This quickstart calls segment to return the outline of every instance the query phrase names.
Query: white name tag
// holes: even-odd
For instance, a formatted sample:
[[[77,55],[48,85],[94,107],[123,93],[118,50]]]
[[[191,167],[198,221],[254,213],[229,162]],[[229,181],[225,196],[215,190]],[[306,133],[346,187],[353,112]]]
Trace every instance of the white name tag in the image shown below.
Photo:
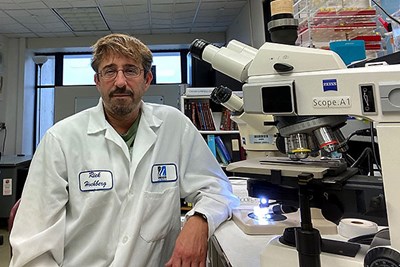
[[[80,190],[83,191],[92,191],[105,190],[109,190],[113,188],[113,176],[111,172],[112,171],[102,170],[92,170],[90,171],[85,171],[80,173],[79,176],[79,180]]]
[[[176,181],[178,176],[177,172],[177,168],[175,164],[171,163],[167,163],[165,164],[156,164],[152,166],[151,179],[152,183],[167,182],[172,182]]]

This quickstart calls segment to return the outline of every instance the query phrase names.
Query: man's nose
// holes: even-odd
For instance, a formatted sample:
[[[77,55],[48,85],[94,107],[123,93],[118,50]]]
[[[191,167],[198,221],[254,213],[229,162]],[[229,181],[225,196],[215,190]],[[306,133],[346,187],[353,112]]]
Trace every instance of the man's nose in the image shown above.
[[[126,85],[126,76],[125,78],[123,70],[118,70],[117,73],[117,75],[115,79],[115,85],[118,86],[122,85]]]

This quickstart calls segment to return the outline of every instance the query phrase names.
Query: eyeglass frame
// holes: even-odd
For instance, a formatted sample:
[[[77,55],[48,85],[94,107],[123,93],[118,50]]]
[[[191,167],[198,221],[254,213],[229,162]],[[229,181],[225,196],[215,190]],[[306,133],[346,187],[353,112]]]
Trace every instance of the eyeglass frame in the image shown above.
[[[144,68],[140,68],[134,65],[130,65],[123,68],[115,69],[114,69],[111,67],[105,67],[100,71],[96,73],[97,75],[101,76],[104,80],[111,81],[116,79],[118,75],[119,71],[122,71],[125,78],[126,79],[131,79],[139,77],[143,70],[145,74],[146,72]],[[138,69],[138,71],[137,75],[133,76],[127,76],[125,71],[130,68],[134,68]],[[115,76],[113,77],[106,77],[104,74],[104,70],[108,68],[108,69],[116,74],[114,74]]]

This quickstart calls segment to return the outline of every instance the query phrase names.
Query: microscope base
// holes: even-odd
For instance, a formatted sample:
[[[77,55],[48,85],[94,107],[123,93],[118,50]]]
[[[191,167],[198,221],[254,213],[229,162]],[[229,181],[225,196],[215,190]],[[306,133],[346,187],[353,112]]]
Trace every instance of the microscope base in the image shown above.
[[[286,228],[292,227],[296,227],[300,226],[300,216],[299,211],[291,213],[285,214],[286,219],[281,221],[267,220],[258,220],[251,218],[247,215],[253,211],[249,208],[242,209],[240,208],[233,211],[233,220],[240,229],[245,233],[251,235],[274,235],[276,234],[281,235]],[[337,225],[323,218],[321,213],[319,209],[312,209],[312,219],[313,227],[319,230],[322,235],[332,235],[337,234]]]
[[[261,255],[261,267],[268,267],[272,266],[289,267],[299,266],[298,253],[296,248],[292,247],[282,244],[279,240],[279,235],[271,240],[263,251]],[[347,267],[363,267],[364,258],[369,246],[362,245],[360,250],[355,257],[350,257],[339,255],[322,252],[320,256],[321,266],[326,267],[346,266]]]

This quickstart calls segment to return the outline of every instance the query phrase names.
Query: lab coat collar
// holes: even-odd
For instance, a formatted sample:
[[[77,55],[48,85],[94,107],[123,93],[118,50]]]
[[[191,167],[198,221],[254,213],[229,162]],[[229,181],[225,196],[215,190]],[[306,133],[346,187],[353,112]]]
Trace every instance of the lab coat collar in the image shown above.
[[[139,161],[157,139],[157,135],[156,130],[160,127],[163,122],[163,120],[154,114],[153,106],[145,103],[142,100],[141,107],[141,119],[138,131],[136,135],[136,139],[140,139],[142,142],[135,142],[134,148],[135,150],[134,157],[133,161]],[[109,139],[121,147],[127,157],[130,158],[128,149],[124,141],[106,120],[103,105],[102,100],[100,97],[98,105],[91,110],[89,118],[87,134],[95,134],[105,130],[105,138]]]
[[[142,119],[144,118],[150,128],[156,128],[160,127],[163,121],[159,118],[155,116],[153,110],[153,106],[147,104],[142,101],[142,115],[141,113]]]
[[[100,98],[98,103],[96,107],[95,106],[91,112],[90,111],[90,116],[88,124],[88,128],[87,133],[89,134],[93,134],[97,133],[106,129],[108,125],[109,125],[105,119],[104,109],[103,108],[102,99]]]

